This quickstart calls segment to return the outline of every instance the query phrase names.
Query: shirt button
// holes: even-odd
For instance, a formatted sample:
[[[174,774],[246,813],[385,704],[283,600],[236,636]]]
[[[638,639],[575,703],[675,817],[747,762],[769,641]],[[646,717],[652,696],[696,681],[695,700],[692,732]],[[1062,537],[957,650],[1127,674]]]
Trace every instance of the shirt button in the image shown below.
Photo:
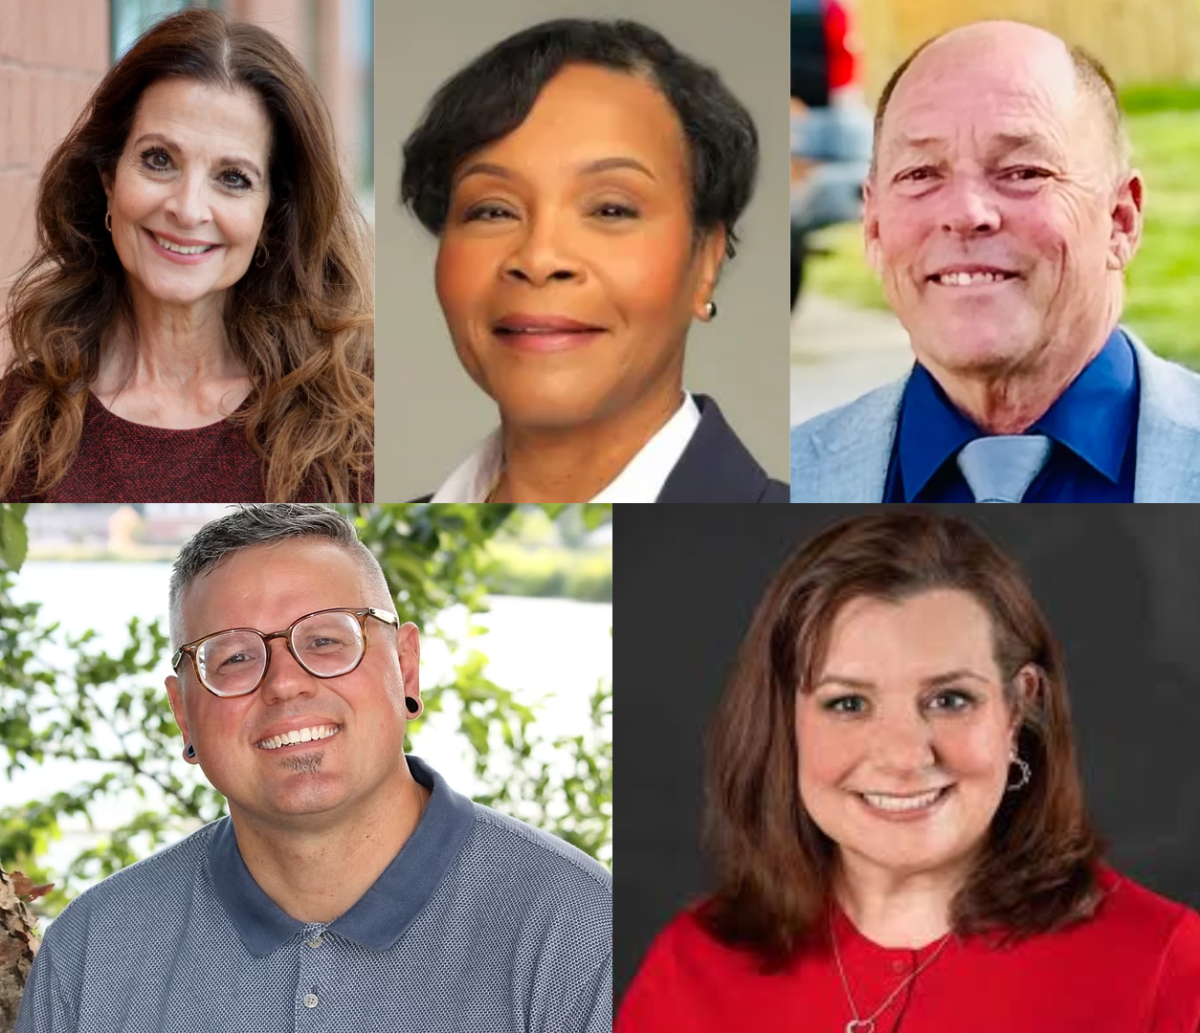
[[[322,939],[320,935],[316,935],[312,940],[307,941],[307,945],[311,948],[315,949],[320,947],[322,943]]]
[[[303,999],[303,1004],[308,1008],[315,1008],[319,1002],[317,995],[312,993],[307,993]]]

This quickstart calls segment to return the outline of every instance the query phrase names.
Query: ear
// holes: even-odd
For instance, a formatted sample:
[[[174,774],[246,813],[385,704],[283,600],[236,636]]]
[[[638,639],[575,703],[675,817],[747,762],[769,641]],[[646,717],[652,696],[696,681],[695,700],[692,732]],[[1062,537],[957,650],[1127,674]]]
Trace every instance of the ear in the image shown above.
[[[419,632],[415,624],[408,622],[401,625],[396,632],[398,653],[405,695],[420,701],[419,668]]]
[[[710,320],[708,304],[712,300],[725,257],[727,237],[725,227],[720,225],[706,233],[703,239],[697,246],[697,252],[694,260],[697,264],[696,288],[693,298],[692,309],[694,317],[706,322]]]
[[[174,718],[181,731],[185,744],[192,742],[188,727],[188,722],[183,699],[183,692],[180,680],[176,675],[170,675],[164,680]],[[196,758],[184,758],[189,763],[197,764]]]
[[[1014,697],[1010,722],[1010,729],[1014,739],[1026,715],[1039,707],[1043,680],[1040,670],[1033,664],[1026,664],[1017,674],[1014,680]]]
[[[1133,170],[1125,176],[1118,190],[1111,213],[1112,225],[1107,266],[1111,270],[1122,270],[1130,263],[1140,244],[1144,205],[1144,182],[1139,171]]]
[[[109,173],[101,172],[100,175],[101,183],[110,207],[112,202],[113,192],[113,178]]]
[[[876,277],[882,281],[882,260],[880,242],[878,213],[874,188],[869,179],[863,186],[864,199],[863,222],[864,246],[867,260]]]

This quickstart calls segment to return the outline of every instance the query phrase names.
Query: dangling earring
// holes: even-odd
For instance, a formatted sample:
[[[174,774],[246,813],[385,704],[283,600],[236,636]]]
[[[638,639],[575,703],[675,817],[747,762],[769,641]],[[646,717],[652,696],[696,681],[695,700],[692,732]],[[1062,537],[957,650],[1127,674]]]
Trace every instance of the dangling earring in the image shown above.
[[[1006,791],[1011,792],[1017,791],[1023,789],[1031,781],[1032,770],[1030,765],[1018,755],[1014,746],[1010,753],[1010,765],[1015,764],[1018,768],[1020,772],[1020,778],[1018,782],[1006,785]]]
[[[107,210],[105,218],[105,227],[107,231],[111,234],[112,230],[111,217],[111,211]]]
[[[423,708],[423,704],[421,700],[406,695],[405,700],[405,704],[409,714],[409,719],[415,719],[421,712]]]
[[[255,263],[258,268],[264,268],[269,260],[269,252],[264,243],[260,244],[256,254]]]
[[[704,309],[706,320],[711,321],[716,317],[718,309],[715,302],[710,299],[710,300],[705,303]]]

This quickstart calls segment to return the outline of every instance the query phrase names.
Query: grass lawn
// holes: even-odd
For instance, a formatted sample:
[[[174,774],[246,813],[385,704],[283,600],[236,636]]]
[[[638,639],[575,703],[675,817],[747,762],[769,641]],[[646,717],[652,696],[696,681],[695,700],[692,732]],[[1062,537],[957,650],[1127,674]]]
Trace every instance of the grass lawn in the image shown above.
[[[1128,271],[1124,320],[1154,351],[1200,369],[1200,84],[1191,86],[1157,86],[1133,88],[1121,92],[1137,167],[1142,171],[1148,189],[1142,246]],[[830,256],[814,258],[805,270],[807,289],[870,307],[887,308],[883,292],[864,261],[860,226],[847,224],[822,233],[819,243],[832,249]]]

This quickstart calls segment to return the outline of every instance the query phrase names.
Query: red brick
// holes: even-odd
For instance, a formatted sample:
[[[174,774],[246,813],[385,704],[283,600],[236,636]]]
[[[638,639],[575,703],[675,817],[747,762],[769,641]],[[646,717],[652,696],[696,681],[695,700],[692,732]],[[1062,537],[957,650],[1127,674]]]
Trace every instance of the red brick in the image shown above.
[[[92,72],[102,73],[110,67],[111,59],[110,5],[102,0],[85,0],[85,15],[81,25],[81,37],[84,62],[83,67]]]
[[[23,5],[21,0],[0,0],[0,57],[19,58],[22,47],[21,22],[21,10]]]

